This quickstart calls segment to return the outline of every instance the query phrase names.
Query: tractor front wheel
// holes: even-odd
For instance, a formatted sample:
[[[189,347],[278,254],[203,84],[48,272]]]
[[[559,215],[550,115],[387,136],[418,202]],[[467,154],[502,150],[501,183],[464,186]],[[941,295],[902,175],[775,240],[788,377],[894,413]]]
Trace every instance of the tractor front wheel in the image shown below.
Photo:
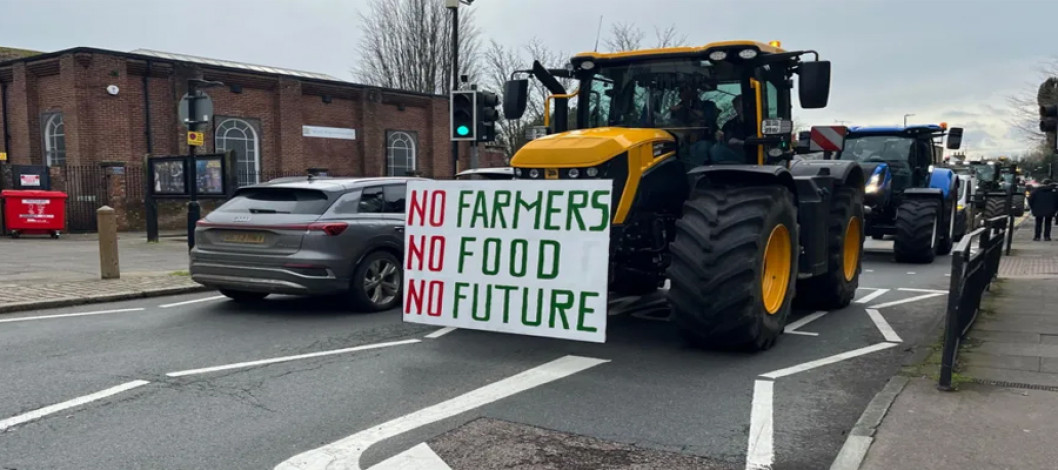
[[[846,186],[836,189],[830,213],[830,223],[827,234],[828,271],[824,274],[798,282],[798,296],[795,303],[799,306],[830,310],[843,308],[849,305],[856,293],[861,269],[861,260],[864,237],[862,193]]]
[[[898,207],[896,221],[896,233],[894,241],[894,256],[897,262],[906,263],[931,263],[935,258],[941,225],[939,206],[941,202],[933,199],[911,199],[905,201]]]
[[[797,217],[792,195],[785,187],[777,186],[696,189],[684,206],[683,215],[676,225],[676,237],[671,246],[671,264],[668,272],[671,283],[669,294],[673,320],[684,336],[698,346],[728,348],[737,347],[754,351],[770,349],[784,328],[795,292],[799,246]]]

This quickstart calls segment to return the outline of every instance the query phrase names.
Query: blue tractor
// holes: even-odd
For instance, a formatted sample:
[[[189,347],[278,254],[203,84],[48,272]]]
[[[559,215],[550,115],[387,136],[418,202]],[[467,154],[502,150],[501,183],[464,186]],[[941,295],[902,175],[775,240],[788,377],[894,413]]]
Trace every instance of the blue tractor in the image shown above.
[[[903,127],[850,127],[845,137],[842,151],[838,153],[837,159],[858,162],[868,179],[865,188],[865,234],[877,240],[891,234],[894,239],[894,257],[898,263],[931,263],[937,255],[949,254],[958,233],[955,227],[960,180],[951,169],[941,167],[943,150],[940,144],[946,137],[948,149],[957,149],[961,146],[962,128],[949,128],[943,123],[939,125],[918,125]]]

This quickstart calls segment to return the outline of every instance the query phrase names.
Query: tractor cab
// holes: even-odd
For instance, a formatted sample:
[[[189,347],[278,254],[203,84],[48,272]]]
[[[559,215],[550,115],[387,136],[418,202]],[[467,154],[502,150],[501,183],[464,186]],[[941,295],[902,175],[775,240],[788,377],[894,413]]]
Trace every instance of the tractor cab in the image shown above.
[[[931,169],[942,162],[941,149],[934,143],[938,139],[943,138],[946,132],[946,125],[926,125],[906,127],[851,127],[845,138],[844,148],[837,158],[844,160],[852,160],[861,164],[867,174],[871,175],[883,173],[879,169],[887,167],[892,176],[892,189],[898,193],[906,189],[928,187]]]

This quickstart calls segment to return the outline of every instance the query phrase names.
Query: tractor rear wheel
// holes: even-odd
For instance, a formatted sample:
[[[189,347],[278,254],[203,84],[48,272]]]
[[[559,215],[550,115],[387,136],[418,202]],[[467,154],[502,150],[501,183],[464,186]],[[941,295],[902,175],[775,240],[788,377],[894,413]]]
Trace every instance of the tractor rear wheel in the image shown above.
[[[911,199],[903,202],[898,208],[895,224],[896,232],[894,243],[894,256],[897,262],[906,263],[931,263],[935,258],[941,223],[939,211],[940,202],[932,199]]]
[[[862,262],[862,250],[864,238],[862,193],[848,187],[841,187],[836,189],[829,217],[830,222],[827,234],[828,266],[827,273],[798,282],[797,290],[798,295],[795,301],[798,306],[825,309],[839,309],[848,306],[856,294]]]
[[[1005,196],[986,196],[986,201],[984,210],[982,214],[983,219],[986,221],[992,218],[1002,216],[1006,216],[1008,211],[1005,209],[1006,201]]]
[[[683,215],[676,225],[676,237],[670,246],[671,264],[668,272],[671,283],[669,293],[673,321],[691,342],[699,346],[727,348],[740,347],[755,351],[771,348],[784,328],[795,292],[799,246],[797,219],[793,196],[786,188],[776,185],[696,190],[684,205]]]
[[[1013,199],[1013,205],[1012,210],[1014,216],[1019,217],[1023,216],[1025,212],[1025,196],[1022,194],[1014,194]]]

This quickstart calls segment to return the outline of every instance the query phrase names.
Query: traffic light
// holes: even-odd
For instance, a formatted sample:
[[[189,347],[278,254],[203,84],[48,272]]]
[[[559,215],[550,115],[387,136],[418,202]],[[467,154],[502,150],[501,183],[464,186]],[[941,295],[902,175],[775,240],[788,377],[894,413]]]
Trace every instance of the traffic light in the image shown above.
[[[486,91],[478,91],[476,97],[478,130],[477,135],[477,141],[482,142],[490,142],[496,140],[496,122],[499,117],[499,112],[496,108],[500,103],[499,95]]]
[[[474,90],[452,90],[450,97],[450,114],[451,136],[451,141],[473,141],[477,139],[477,127],[476,123],[477,117],[476,98],[477,92]]]
[[[1050,133],[1058,131],[1058,105],[1048,105],[1046,106],[1040,106],[1040,116],[1041,118],[1039,127],[1041,132]]]

